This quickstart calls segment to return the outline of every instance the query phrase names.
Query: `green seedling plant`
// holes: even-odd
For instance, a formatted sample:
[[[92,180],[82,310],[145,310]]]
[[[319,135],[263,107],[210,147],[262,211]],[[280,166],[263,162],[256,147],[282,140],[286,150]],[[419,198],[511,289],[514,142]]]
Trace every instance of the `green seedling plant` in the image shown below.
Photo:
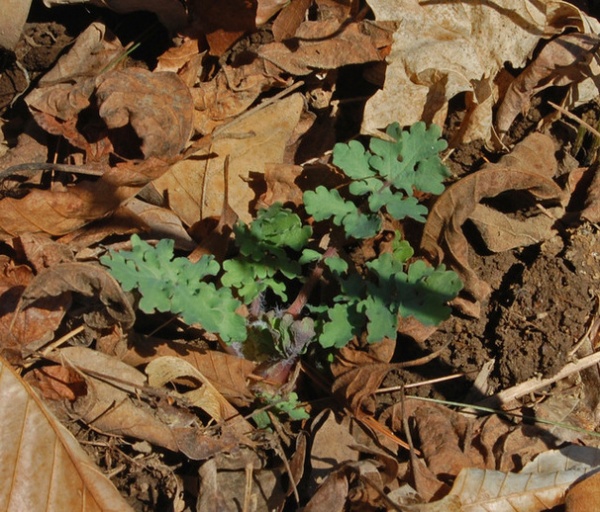
[[[283,383],[297,360],[314,344],[328,350],[341,348],[357,337],[372,343],[396,336],[399,318],[413,317],[426,325],[436,325],[451,314],[447,302],[457,296],[463,285],[456,273],[441,265],[433,267],[414,257],[414,250],[396,229],[390,249],[359,265],[348,258],[348,248],[371,240],[380,235],[384,225],[408,218],[418,222],[425,222],[428,210],[416,197],[416,193],[439,194],[444,190],[443,180],[450,175],[439,156],[447,146],[438,127],[417,123],[408,130],[402,130],[397,123],[389,126],[385,138],[371,138],[368,148],[356,141],[334,145],[332,162],[345,177],[344,186],[331,190],[321,186],[303,193],[305,210],[333,242],[326,248],[320,248],[312,227],[295,212],[277,203],[260,211],[252,222],[234,225],[235,253],[220,264],[211,256],[204,256],[196,263],[174,255],[173,241],[162,239],[154,248],[135,235],[131,239],[132,251],[112,252],[100,259],[127,292],[133,290],[140,294],[139,308],[144,312],[167,311],[178,315],[188,324],[200,324],[205,330],[215,333],[241,355],[260,362],[274,361],[269,370],[269,379]],[[299,418],[304,417],[295,395],[280,396],[261,392],[278,411]],[[320,290],[318,300],[312,297],[316,288]],[[243,303],[249,313],[238,313]]]

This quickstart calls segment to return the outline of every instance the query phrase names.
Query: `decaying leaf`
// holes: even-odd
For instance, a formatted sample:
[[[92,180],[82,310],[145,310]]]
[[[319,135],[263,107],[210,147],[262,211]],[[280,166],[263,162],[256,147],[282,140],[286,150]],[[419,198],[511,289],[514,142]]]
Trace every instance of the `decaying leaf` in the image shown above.
[[[533,96],[546,88],[553,86],[562,86],[574,83],[581,82],[593,74],[590,64],[600,44],[600,40],[596,34],[569,33],[561,35],[546,44],[535,59],[510,85],[497,111],[495,125],[498,136],[502,139],[519,113],[525,114],[528,109]]]
[[[183,359],[176,357],[165,356],[155,359],[149,363],[145,371],[148,376],[148,381],[151,386],[162,387],[166,384],[182,378],[192,379],[199,383],[198,387],[181,395],[186,402],[205,411],[216,421],[220,423],[230,421],[229,427],[233,426],[235,431],[241,434],[252,432],[253,428],[225,398],[217,389],[199,370]]]
[[[372,395],[380,386],[384,378],[391,369],[390,363],[395,347],[395,340],[386,338],[377,344],[370,344],[365,351],[354,350],[350,347],[342,348],[331,367],[335,380],[332,386],[332,391],[349,404],[351,410],[357,413],[363,410],[371,410],[374,406]]]
[[[307,75],[315,69],[329,70],[345,65],[379,61],[385,56],[391,43],[391,32],[395,25],[383,23],[379,26],[370,22],[354,23],[343,26],[336,20],[327,20],[323,21],[307,21],[300,25],[295,34],[294,44],[275,42],[262,46],[259,55],[283,70],[293,75],[300,76]]]
[[[584,14],[571,4],[553,0],[545,0],[534,4],[523,0],[504,0],[498,4],[474,3],[418,2],[414,0],[368,0],[377,21],[399,21],[389,58],[384,87],[367,102],[362,127],[362,133],[374,133],[395,121],[406,127],[420,120],[444,125],[449,99],[460,93],[466,92],[468,114],[461,125],[461,140],[491,139],[492,133],[492,110],[495,100],[495,79],[507,61],[514,68],[523,68],[542,37],[561,32],[567,25],[585,34],[598,33],[600,26],[597,20]],[[578,102],[598,94],[599,90],[582,85],[576,94]]]
[[[76,440],[59,422],[30,387],[19,377],[5,360],[0,357],[0,458],[2,465],[0,484],[0,501],[7,512],[20,512],[24,510],[45,510],[128,511],[132,510],[106,476],[89,459]]]
[[[191,158],[174,165],[162,178],[154,181],[155,189],[169,197],[171,207],[188,226],[211,217],[218,218],[222,211],[225,192],[225,179],[224,166],[225,158],[229,155],[228,197],[230,206],[239,216],[241,220],[248,222],[252,219],[252,205],[257,198],[257,187],[261,186],[266,164],[281,163],[283,160],[286,143],[298,121],[303,107],[302,95],[294,94],[227,125],[209,148],[200,151]]]
[[[33,273],[29,267],[23,265],[16,266],[3,257],[0,263],[0,295],[2,299],[0,303],[0,354],[15,364],[21,362],[23,352],[28,347],[32,348],[32,344],[40,345],[46,343],[52,339],[61,322],[66,310],[71,305],[71,298],[68,294],[58,299],[42,299],[34,306],[24,311],[16,312],[21,295],[33,278]]]
[[[514,149],[513,154],[507,156],[496,165],[492,165],[465,177],[448,188],[439,198],[429,213],[421,241],[421,248],[438,264],[446,259],[464,282],[465,290],[475,299],[475,304],[470,310],[468,306],[463,306],[464,312],[478,317],[478,303],[487,299],[491,290],[490,285],[479,279],[470,266],[468,260],[468,242],[462,230],[462,226],[471,216],[482,199],[495,197],[504,192],[516,190],[528,191],[538,201],[553,201],[561,205],[566,195],[562,190],[548,175],[552,175],[556,167],[553,155],[553,145],[549,139],[540,134],[533,134]]]
[[[89,298],[97,298],[104,307],[95,314],[91,311],[85,314],[89,325],[97,328],[104,327],[111,324],[103,324],[107,321],[106,314],[114,322],[120,323],[124,329],[131,328],[135,319],[135,313],[128,299],[120,286],[104,267],[94,264],[73,262],[59,264],[44,270],[34,277],[25,289],[21,297],[19,311],[27,310],[29,306],[44,298],[61,296],[66,293],[77,293]]]
[[[147,386],[146,377],[141,372],[111,356],[83,347],[68,347],[52,353],[49,358],[66,366],[76,369],[86,377],[86,394],[77,398],[73,403],[66,405],[68,411],[103,432],[140,439],[175,452],[182,452],[191,459],[198,460],[204,459],[222,451],[232,450],[240,440],[229,431],[219,438],[205,435],[199,426],[197,416],[183,407],[174,406],[169,403],[166,392],[159,390],[154,393]],[[137,399],[137,393],[149,393],[157,402],[156,407],[152,407],[146,402]]]
[[[95,93],[98,100],[99,114],[109,129],[108,137],[119,154],[126,157],[134,158],[140,155],[130,155],[131,147],[135,147],[135,139],[127,136],[121,129],[130,125],[141,140],[141,156],[148,158],[152,156],[166,158],[173,157],[182,151],[191,135],[193,119],[193,102],[188,88],[175,73],[167,72],[152,72],[139,68],[129,68],[105,73],[95,80]],[[116,130],[112,136],[109,130]]]

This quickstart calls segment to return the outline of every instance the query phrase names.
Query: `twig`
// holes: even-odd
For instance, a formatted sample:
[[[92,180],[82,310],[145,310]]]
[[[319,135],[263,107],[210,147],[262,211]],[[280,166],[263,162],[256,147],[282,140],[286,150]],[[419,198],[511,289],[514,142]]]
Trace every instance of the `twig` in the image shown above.
[[[550,385],[573,374],[600,363],[600,352],[596,352],[575,362],[566,364],[558,373],[551,377],[543,379],[535,378],[526,381],[489,397],[479,402],[476,406],[496,406],[504,404]]]
[[[577,122],[582,126],[586,128],[593,134],[600,139],[600,132],[594,128],[589,124],[576,115],[571,113],[562,107],[548,100],[548,104],[564,115],[573,120]]]

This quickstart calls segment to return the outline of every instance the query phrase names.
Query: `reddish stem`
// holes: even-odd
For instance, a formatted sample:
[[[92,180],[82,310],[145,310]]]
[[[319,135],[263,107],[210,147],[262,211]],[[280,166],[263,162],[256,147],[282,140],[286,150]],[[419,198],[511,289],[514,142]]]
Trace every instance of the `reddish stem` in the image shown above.
[[[308,279],[304,284],[293,303],[289,307],[286,312],[291,315],[295,320],[299,317],[302,310],[305,306],[315,286],[321,278],[324,271],[324,260],[329,257],[337,256],[337,249],[330,246],[326,250],[317,264],[312,271]]]

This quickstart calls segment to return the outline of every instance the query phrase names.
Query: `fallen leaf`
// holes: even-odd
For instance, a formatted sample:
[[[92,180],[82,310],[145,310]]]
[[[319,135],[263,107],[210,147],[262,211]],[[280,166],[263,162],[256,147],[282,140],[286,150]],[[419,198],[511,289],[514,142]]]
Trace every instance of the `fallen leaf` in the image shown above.
[[[135,320],[135,313],[127,297],[118,283],[103,266],[87,263],[72,262],[59,264],[43,270],[31,280],[21,295],[19,306],[19,312],[26,312],[32,304],[50,297],[58,297],[67,293],[78,293],[89,299],[96,298],[102,305],[101,309],[89,307],[83,316],[86,321],[86,325],[96,329],[110,326],[116,322],[120,324],[124,330],[131,328]]]
[[[249,376],[255,369],[255,363],[245,359],[218,351],[202,349],[189,344],[178,343],[174,341],[146,339],[133,344],[122,358],[124,362],[136,367],[147,364],[157,357],[172,356],[185,360],[200,372],[229,400],[237,406],[247,406],[254,398],[248,387],[247,380]]]
[[[94,220],[102,218],[113,212],[126,200],[134,196],[148,183],[168,170],[169,166],[167,162],[154,158],[139,162],[123,162],[107,169],[97,181],[81,181],[74,185],[63,188],[57,186],[53,190],[31,189],[22,198],[4,197],[0,199],[0,241],[25,233],[38,233],[42,232],[57,236],[64,235],[82,227]]]
[[[332,391],[344,401],[348,403],[351,410],[355,414],[373,410],[375,404],[372,396],[379,387],[387,374],[392,368],[390,363],[395,347],[395,340],[385,338],[380,343],[368,345],[364,351],[354,349],[350,346],[345,347],[340,350],[331,366],[331,370],[335,379],[332,385]]]
[[[568,490],[565,501],[565,512],[584,512],[596,509],[600,509],[600,472],[596,469],[591,475],[587,475],[577,482]]]
[[[293,0],[286,5],[276,18],[272,25],[272,30],[275,41],[282,41],[291,38],[296,32],[298,28],[305,18],[306,12],[312,3],[312,0]]]
[[[17,312],[18,304],[24,289],[28,286],[33,278],[33,272],[28,266],[22,265],[16,266],[4,256],[0,261],[0,335],[0,353],[11,362],[15,364],[21,363],[23,354],[27,347],[36,349],[31,344],[42,345],[52,340],[55,332],[59,327],[66,311],[71,303],[71,298],[68,294],[58,299],[42,299],[35,305],[25,311]]]
[[[28,16],[31,3],[31,0],[8,0],[4,6],[4,14],[0,19],[0,47],[4,50],[13,50],[20,38]]]
[[[205,36],[209,46],[211,55],[221,56],[227,50],[246,33],[252,31],[256,28],[255,20],[257,7],[256,2],[249,2],[245,0],[194,0],[189,6],[195,25]]]
[[[487,299],[491,291],[490,285],[479,279],[470,266],[468,260],[468,241],[462,231],[462,225],[472,214],[482,199],[495,197],[504,192],[514,190],[528,191],[538,201],[552,201],[562,204],[567,194],[547,175],[554,172],[556,165],[546,159],[550,156],[553,160],[553,144],[549,142],[552,152],[546,150],[542,153],[537,152],[547,144],[542,134],[533,134],[514,149],[512,156],[505,157],[497,164],[483,169],[465,177],[448,188],[438,199],[429,213],[421,241],[421,248],[435,263],[439,264],[446,259],[462,280],[465,286],[464,290],[472,296],[475,301],[474,305],[463,305],[463,312],[477,316],[478,303]]]
[[[368,0],[377,21],[398,21],[398,25],[388,62],[384,86],[366,103],[361,133],[374,134],[394,121],[403,126],[409,126],[420,120],[444,126],[450,99],[461,93],[466,93],[468,115],[460,128],[460,139],[456,143],[480,139],[489,140],[492,136],[492,114],[496,85],[494,81],[507,62],[515,69],[522,68],[542,38],[563,31],[567,25],[587,34],[599,32],[600,23],[570,4],[548,0],[534,4],[519,0],[504,0],[498,4],[419,2],[415,0]],[[596,96],[599,91],[588,84],[581,84],[573,96],[579,101]]]
[[[162,207],[153,205],[138,199],[134,197],[126,203],[125,208],[132,212],[142,220],[147,229],[148,236],[159,240],[165,238],[174,239],[176,249],[192,251],[197,245],[187,232],[183,226],[181,220],[172,210]]]
[[[96,78],[95,85],[100,117],[105,121],[109,131],[108,137],[119,155],[131,158],[139,157],[139,155],[131,155],[131,145],[136,148],[135,139],[126,137],[127,133],[119,129],[131,126],[141,141],[141,153],[145,159],[153,156],[169,158],[179,154],[184,148],[192,133],[193,115],[193,100],[187,87],[175,73],[167,72],[152,72],[139,68],[129,68],[105,73]],[[110,130],[116,130],[112,135]]]
[[[63,427],[31,388],[18,376],[7,362],[0,357],[0,457],[3,476],[0,480],[0,502],[4,504],[3,509],[9,512],[44,510],[133,511],[106,476],[93,464],[72,435]]]
[[[287,141],[300,117],[304,104],[302,96],[296,93],[290,96],[258,110],[225,126],[209,148],[200,151],[191,158],[180,162],[172,167],[163,177],[154,181],[155,188],[162,194],[169,197],[170,206],[186,224],[190,225],[208,218],[218,218],[222,211],[225,191],[224,161],[229,155],[228,203],[243,221],[250,222],[254,211],[253,205],[259,195],[257,188],[262,187],[265,165],[282,163]]]
[[[529,108],[532,97],[546,88],[554,86],[563,86],[582,81],[593,74],[590,65],[600,44],[600,40],[596,34],[568,33],[559,36],[547,43],[536,57],[510,85],[497,111],[495,125],[499,138],[503,139],[518,114],[525,114]]]
[[[234,431],[243,434],[253,432],[253,428],[227,400],[217,389],[199,370],[183,359],[169,356],[153,359],[147,366],[145,370],[150,385],[156,387],[162,387],[166,384],[182,378],[187,378],[197,381],[200,385],[194,389],[181,394],[187,403],[203,410],[219,423],[229,422],[228,428],[234,427]]]
[[[181,408],[170,406],[168,402],[153,408],[148,403],[138,399],[138,393],[148,392],[145,375],[114,357],[83,347],[67,347],[51,353],[47,358],[82,372],[86,377],[87,393],[69,404],[61,403],[67,410],[69,414],[74,414],[93,427],[110,435],[126,436],[146,441],[174,452],[180,451],[193,460],[201,460],[223,451],[228,451],[238,446],[239,440],[228,432],[220,438],[205,435],[200,427],[193,425],[198,421],[195,415]],[[163,390],[162,396],[167,396]]]
[[[311,73],[316,69],[321,70],[335,69],[341,66],[379,61],[384,58],[391,43],[391,35],[394,25],[387,23],[375,24],[371,21],[344,25],[335,20],[307,21],[302,23],[291,40],[284,42],[274,42],[262,46],[259,51],[260,56],[290,74],[297,76],[302,76]]]

